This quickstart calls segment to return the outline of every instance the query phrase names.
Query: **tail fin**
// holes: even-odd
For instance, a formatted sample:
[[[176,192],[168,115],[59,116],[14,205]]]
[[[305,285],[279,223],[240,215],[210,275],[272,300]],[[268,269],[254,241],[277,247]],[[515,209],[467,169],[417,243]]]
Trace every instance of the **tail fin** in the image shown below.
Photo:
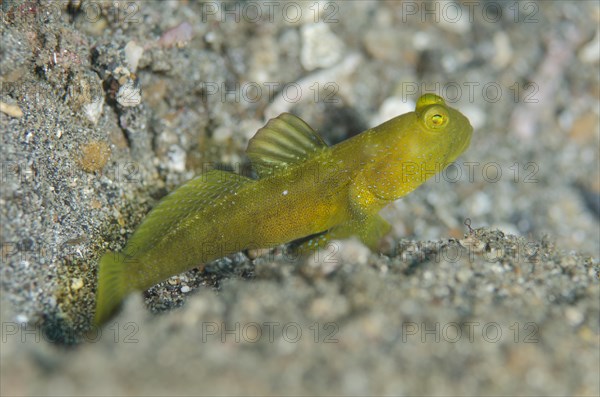
[[[125,255],[111,252],[108,252],[102,256],[100,262],[97,293],[96,296],[96,311],[94,321],[95,326],[99,326],[106,322],[114,315],[128,291],[125,278]]]

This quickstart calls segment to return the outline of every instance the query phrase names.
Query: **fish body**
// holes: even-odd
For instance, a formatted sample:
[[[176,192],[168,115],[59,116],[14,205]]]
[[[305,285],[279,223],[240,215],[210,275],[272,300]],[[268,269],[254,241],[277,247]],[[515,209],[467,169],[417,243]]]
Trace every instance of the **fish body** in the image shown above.
[[[269,121],[249,142],[247,153],[259,177],[255,180],[238,174],[216,170],[209,171],[186,183],[164,198],[148,215],[130,239],[122,253],[107,253],[101,258],[95,321],[98,326],[110,318],[126,295],[137,290],[144,290],[169,277],[209,261],[246,249],[271,247],[308,237],[298,249],[315,249],[324,245],[328,240],[357,236],[372,249],[391,227],[377,214],[385,205],[407,194],[455,160],[469,145],[472,129],[466,117],[456,110],[447,106],[441,97],[427,93],[419,98],[415,111],[394,118],[332,147],[328,147],[316,132],[295,115],[285,113]]]

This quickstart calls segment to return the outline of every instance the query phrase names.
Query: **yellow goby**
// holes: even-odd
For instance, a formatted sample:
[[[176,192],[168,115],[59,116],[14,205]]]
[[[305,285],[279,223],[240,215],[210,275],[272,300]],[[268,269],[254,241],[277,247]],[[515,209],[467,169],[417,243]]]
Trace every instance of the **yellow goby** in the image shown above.
[[[144,290],[172,276],[209,261],[249,248],[268,248],[310,236],[300,247],[304,249],[317,249],[330,240],[356,236],[372,249],[389,230],[391,226],[377,214],[387,204],[407,194],[449,165],[469,146],[472,128],[467,118],[458,111],[446,105],[441,96],[426,94],[418,99],[415,111],[404,114],[331,147],[327,146],[318,134],[297,116],[285,113],[269,121],[249,142],[247,154],[259,178],[255,180],[238,174],[217,170],[209,171],[186,183],[165,197],[147,216],[129,240],[121,253],[107,253],[101,258],[94,323],[99,325],[108,320],[128,293]]]

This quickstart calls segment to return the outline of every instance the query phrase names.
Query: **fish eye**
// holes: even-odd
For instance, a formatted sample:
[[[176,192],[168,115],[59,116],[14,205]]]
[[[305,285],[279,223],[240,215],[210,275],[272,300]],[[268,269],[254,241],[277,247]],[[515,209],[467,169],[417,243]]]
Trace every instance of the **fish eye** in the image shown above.
[[[441,125],[444,121],[444,119],[443,115],[437,114],[436,114],[432,116],[431,119],[432,124],[437,126]]]
[[[433,106],[428,109],[423,116],[423,120],[427,128],[435,130],[439,130],[447,125],[449,120],[449,116],[447,112],[443,107],[439,106]]]

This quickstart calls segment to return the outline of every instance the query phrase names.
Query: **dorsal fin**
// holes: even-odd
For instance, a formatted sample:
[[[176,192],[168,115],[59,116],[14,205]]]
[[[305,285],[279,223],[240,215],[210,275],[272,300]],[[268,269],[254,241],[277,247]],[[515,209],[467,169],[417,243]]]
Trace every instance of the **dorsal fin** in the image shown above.
[[[203,211],[212,206],[221,198],[235,193],[242,186],[255,180],[234,173],[218,170],[211,170],[189,181],[175,190],[165,197],[152,209],[127,243],[125,251],[126,255],[134,255],[145,251],[153,247],[167,235],[188,218],[200,215]]]
[[[283,168],[291,164],[302,162],[328,146],[317,133],[299,117],[289,113],[283,113],[277,117],[272,119],[251,138],[246,152],[260,178],[271,175],[277,169]]]

